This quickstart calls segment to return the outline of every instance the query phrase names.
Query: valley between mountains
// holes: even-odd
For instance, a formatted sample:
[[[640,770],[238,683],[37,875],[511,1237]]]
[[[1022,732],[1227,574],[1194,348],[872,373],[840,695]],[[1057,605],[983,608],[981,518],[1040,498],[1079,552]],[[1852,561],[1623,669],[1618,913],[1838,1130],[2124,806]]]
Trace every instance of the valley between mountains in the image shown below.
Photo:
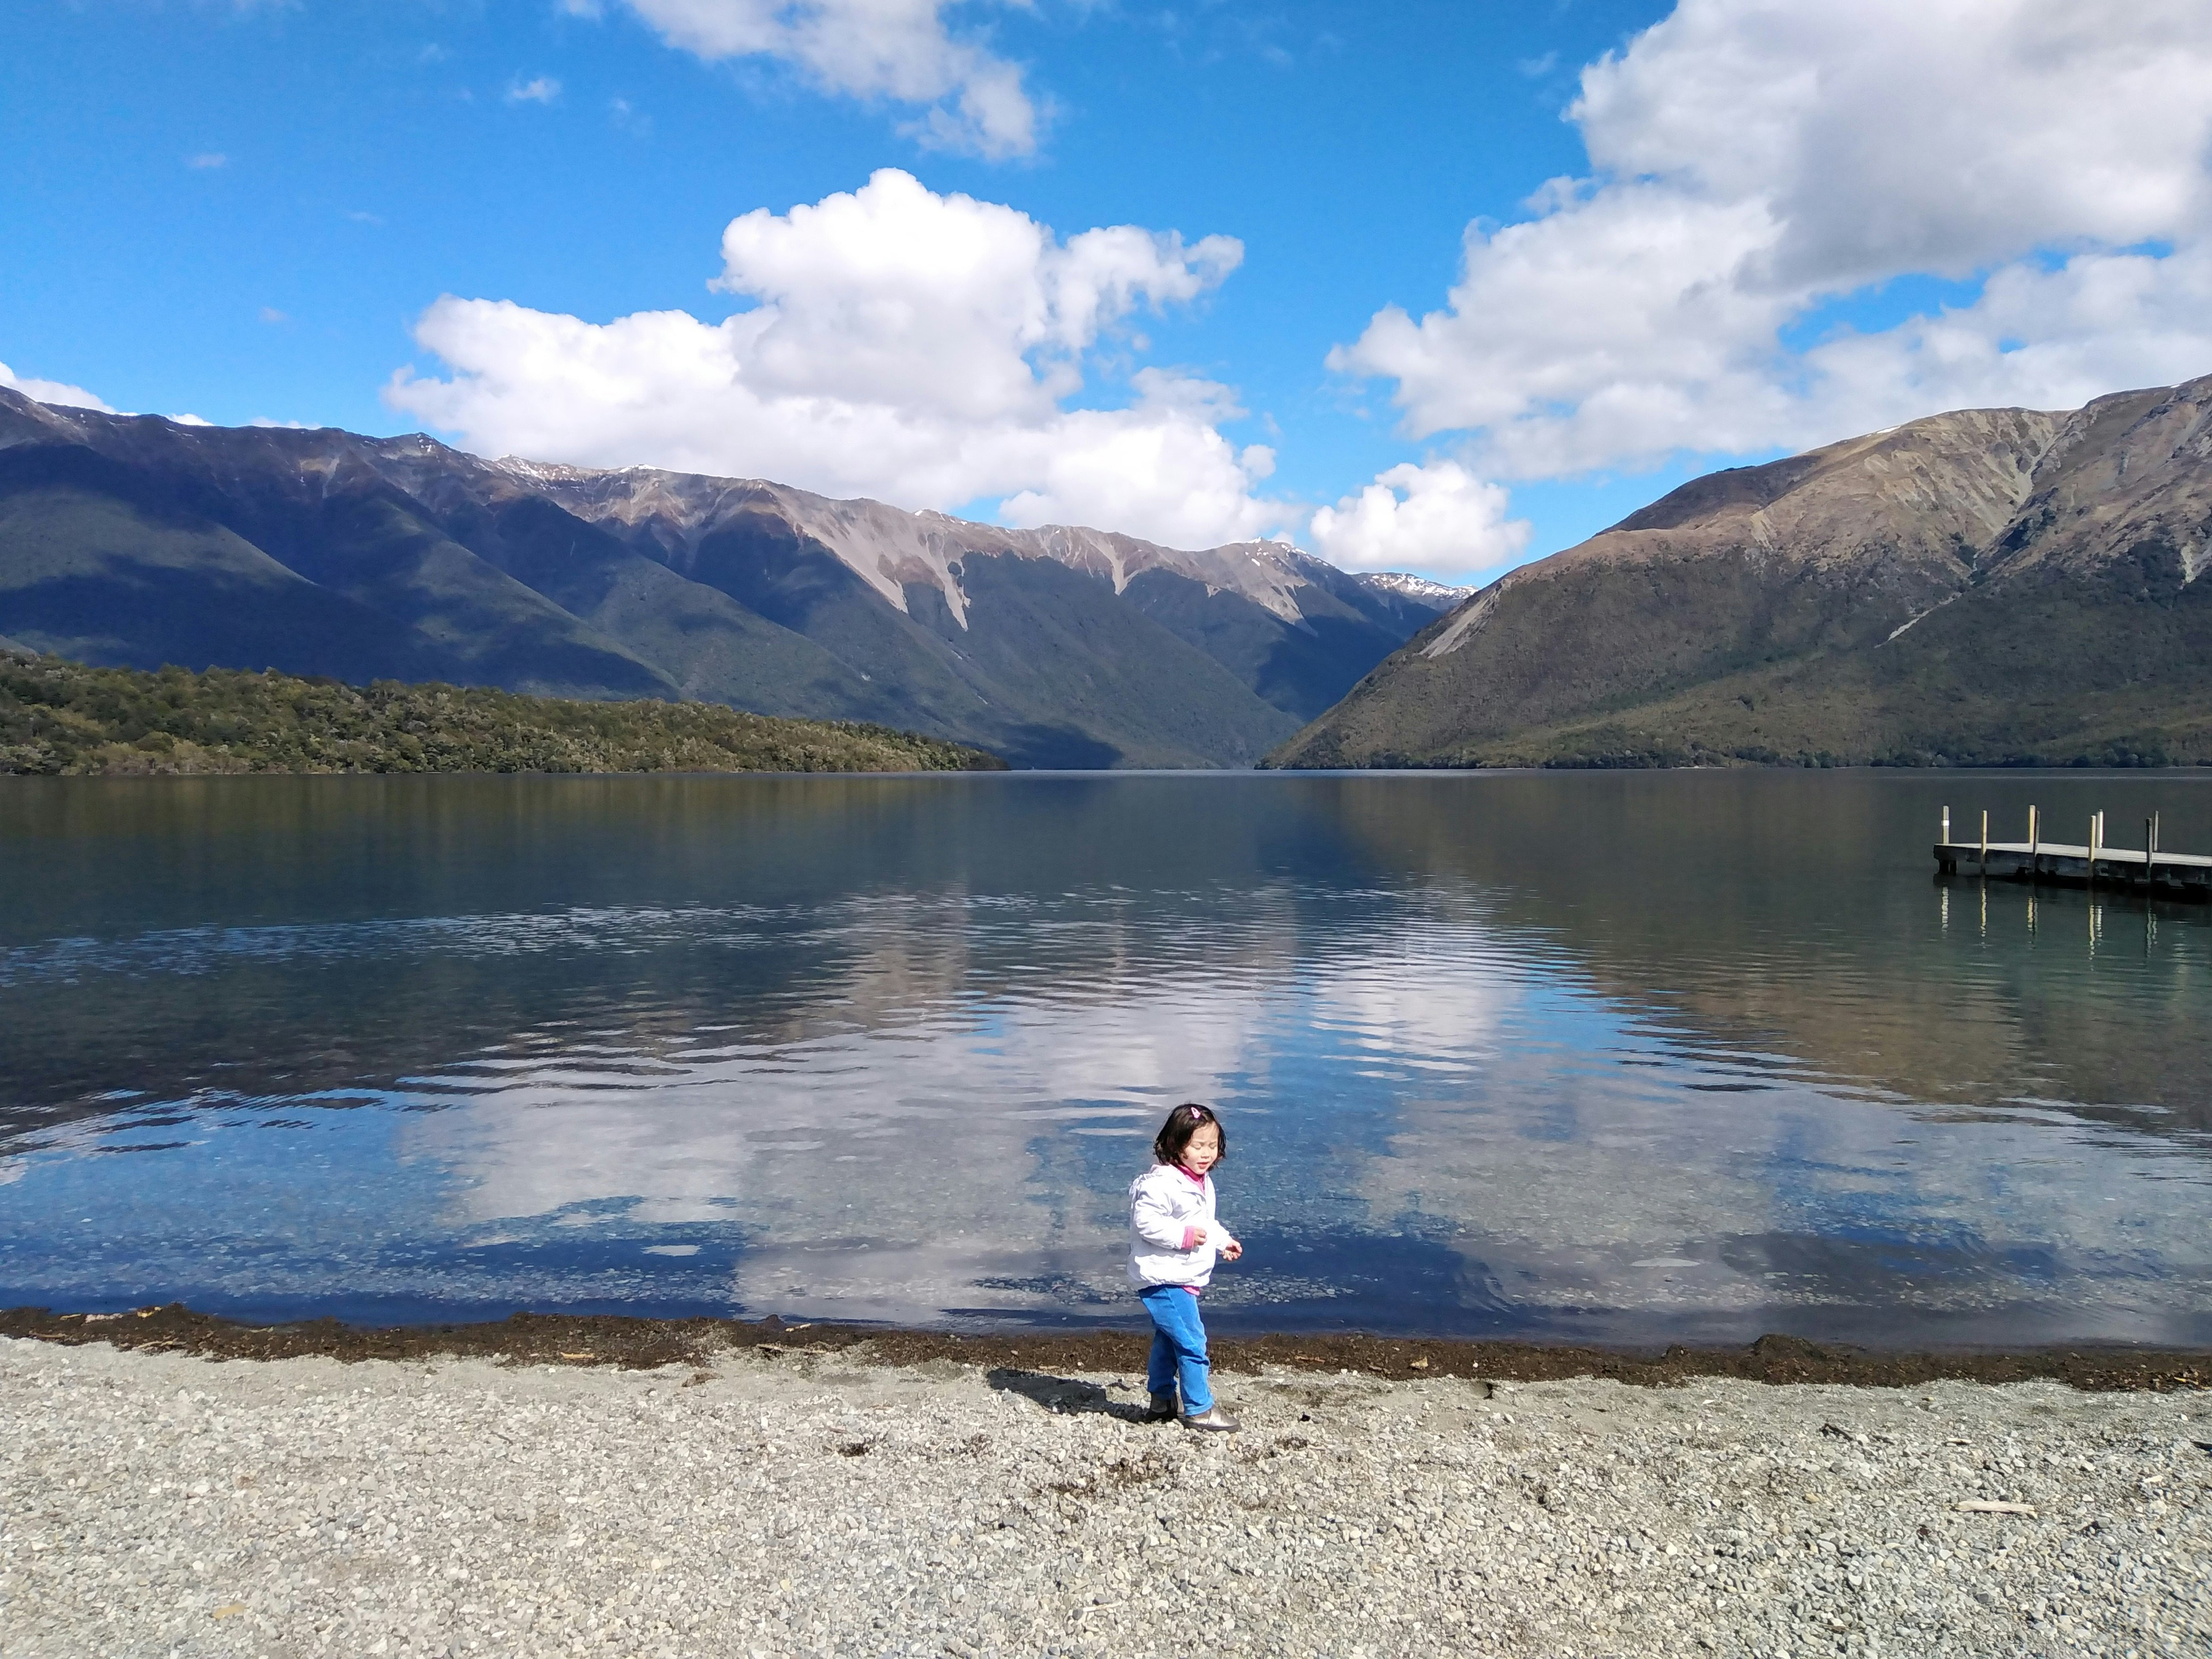
[[[1245,766],[1294,733],[1462,592],[1413,577],[1352,576],[1284,544],[1251,543],[1189,553],[1080,527],[1007,530],[864,501],[836,501],[777,484],[632,469],[608,471],[480,459],[419,436],[375,440],[332,429],[220,428],[40,404],[0,389],[0,635],[25,648],[106,666],[274,669],[350,681],[438,681],[567,698],[697,700],[772,715],[873,722],[976,747],[1028,768]]]
[[[1513,570],[1474,594],[1408,575],[1350,574],[1282,542],[1184,551],[1076,526],[1015,531],[750,480],[483,460],[420,436],[377,440],[329,429],[217,428],[38,404],[0,389],[0,640],[97,665],[273,668],[346,680],[441,681],[567,698],[708,701],[764,714],[874,722],[987,750],[1020,768],[2212,763],[2212,378],[2100,398],[2076,411],[1961,410],[1692,482],[1582,544]]]

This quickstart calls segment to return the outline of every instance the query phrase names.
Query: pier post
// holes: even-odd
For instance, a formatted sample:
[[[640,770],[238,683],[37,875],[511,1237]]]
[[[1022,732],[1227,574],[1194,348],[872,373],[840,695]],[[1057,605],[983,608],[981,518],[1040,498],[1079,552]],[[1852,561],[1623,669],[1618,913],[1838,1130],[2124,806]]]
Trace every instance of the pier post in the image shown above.
[[[2212,857],[2187,852],[2168,855],[2163,846],[2163,814],[2154,811],[2145,816],[2142,853],[2112,841],[2109,811],[2100,809],[2088,814],[2087,848],[2057,840],[2051,846],[2051,866],[2045,867],[2046,824],[2039,805],[2027,806],[2027,842],[1992,842],[1990,809],[1983,809],[1978,843],[1972,835],[1960,836],[1949,805],[1940,808],[1940,840],[1934,849],[1939,878],[1956,878],[1968,858],[1978,858],[1978,878],[1986,884],[1992,849],[2000,855],[1999,877],[2027,885],[2033,891],[2047,880],[2059,886],[2087,888],[2093,898],[2101,890],[2109,900],[2113,889],[2145,896],[2212,901]]]

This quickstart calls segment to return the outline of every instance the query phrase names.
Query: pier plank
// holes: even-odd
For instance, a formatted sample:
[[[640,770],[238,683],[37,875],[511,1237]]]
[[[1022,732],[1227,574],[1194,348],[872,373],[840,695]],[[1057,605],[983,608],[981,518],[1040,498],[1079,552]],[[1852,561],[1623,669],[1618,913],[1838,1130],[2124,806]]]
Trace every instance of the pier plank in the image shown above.
[[[2157,896],[2212,901],[2212,856],[2174,853],[2160,847],[2154,851],[2052,842],[2040,839],[2020,842],[1937,841],[1932,850],[1941,875],[1966,876],[2072,887],[2106,886]]]

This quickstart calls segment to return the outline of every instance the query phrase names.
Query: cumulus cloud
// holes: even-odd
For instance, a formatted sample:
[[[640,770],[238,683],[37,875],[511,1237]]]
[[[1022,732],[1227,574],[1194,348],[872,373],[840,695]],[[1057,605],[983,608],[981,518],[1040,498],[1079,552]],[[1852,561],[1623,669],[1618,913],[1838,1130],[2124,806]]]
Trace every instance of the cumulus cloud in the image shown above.
[[[550,105],[559,98],[563,84],[556,78],[540,75],[526,82],[519,79],[510,84],[505,94],[506,101],[511,104],[532,103]]]
[[[185,157],[186,167],[195,170],[217,170],[228,167],[230,159],[227,154],[220,152],[202,152]]]
[[[1022,69],[947,27],[948,0],[627,0],[630,8],[668,44],[708,61],[761,56],[787,62],[824,91],[902,104],[921,112],[906,130],[927,144],[998,158],[1031,154],[1036,146],[1042,113],[1024,87]],[[598,0],[568,0],[567,9],[580,15],[598,15]]]
[[[2061,407],[2124,385],[2162,383],[2212,368],[2212,331],[2203,319],[2212,208],[2212,12],[2191,0],[1871,0],[1816,8],[1783,0],[1683,0],[1669,17],[1584,70],[1574,106],[1594,172],[1545,185],[1521,223],[1471,226],[1448,307],[1417,319],[1393,307],[1329,360],[1339,371],[1391,380],[1410,435],[1468,433],[1465,459],[1500,476],[1542,477],[1654,460],[1676,450],[1739,452],[1814,442],[1974,402]],[[1915,276],[1967,282],[1967,298],[1877,330],[1823,325],[1824,307]]]
[[[5,362],[0,362],[0,387],[5,387],[40,403],[80,407],[110,414],[118,412],[109,404],[85,388],[70,384],[17,374]]]
[[[1363,490],[1314,513],[1310,532],[1317,550],[1340,568],[1354,570],[1414,570],[1462,575],[1492,571],[1516,559],[1528,544],[1530,525],[1507,518],[1508,491],[1449,459],[1403,465],[1387,469]]]
[[[1093,347],[1133,313],[1193,301],[1221,283],[1243,258],[1237,241],[1112,226],[1065,238],[1011,207],[929,191],[906,173],[885,169],[859,190],[778,214],[762,210],[740,216],[725,230],[719,287],[754,302],[718,325],[678,311],[632,313],[603,324],[483,299],[441,298],[418,320],[416,339],[452,368],[447,379],[398,373],[386,391],[392,405],[460,436],[471,449],[586,465],[642,465],[783,481],[836,496],[865,495],[949,510],[995,497],[1007,522],[1101,524],[1177,545],[1203,546],[1255,535],[1283,515],[1253,493],[1273,464],[1265,447],[1237,447],[1218,429],[1236,411],[1224,387],[1164,369],[1134,374],[1135,401],[1122,409],[1069,409]]]

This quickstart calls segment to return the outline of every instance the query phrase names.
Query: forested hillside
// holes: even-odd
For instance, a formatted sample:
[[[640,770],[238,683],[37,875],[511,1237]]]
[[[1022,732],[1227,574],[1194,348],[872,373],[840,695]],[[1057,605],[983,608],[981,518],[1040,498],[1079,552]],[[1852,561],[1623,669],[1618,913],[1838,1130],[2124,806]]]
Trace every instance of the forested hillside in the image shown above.
[[[0,652],[0,774],[441,773],[470,772],[611,773],[678,771],[899,771],[1003,769],[1004,762],[977,750],[874,725],[791,720],[750,714],[714,704],[653,701],[590,702],[533,697],[492,690],[379,681],[366,687],[266,672],[96,669],[55,658]]]

